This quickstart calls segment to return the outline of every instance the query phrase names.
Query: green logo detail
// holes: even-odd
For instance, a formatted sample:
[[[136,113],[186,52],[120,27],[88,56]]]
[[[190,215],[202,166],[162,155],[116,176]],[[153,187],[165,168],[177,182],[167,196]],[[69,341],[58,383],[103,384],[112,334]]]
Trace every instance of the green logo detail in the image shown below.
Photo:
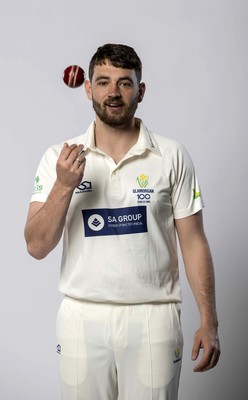
[[[136,178],[138,179],[136,179],[140,187],[143,188],[147,187],[148,183],[149,177],[143,174],[141,174],[141,175]]]
[[[34,194],[42,193],[41,192],[43,188],[43,185],[39,184],[40,180],[39,176],[36,176],[35,181],[34,190]]]
[[[201,197],[201,192],[200,191],[196,191],[194,188],[193,191],[194,199],[196,199],[200,197]]]

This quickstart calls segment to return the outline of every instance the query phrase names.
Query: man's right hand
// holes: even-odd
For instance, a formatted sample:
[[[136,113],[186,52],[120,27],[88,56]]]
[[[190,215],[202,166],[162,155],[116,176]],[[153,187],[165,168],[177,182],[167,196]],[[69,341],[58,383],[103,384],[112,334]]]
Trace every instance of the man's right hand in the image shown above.
[[[57,162],[56,170],[57,174],[57,182],[64,187],[73,190],[81,183],[84,173],[85,166],[86,162],[85,153],[83,150],[84,146],[80,145],[73,144],[69,146],[67,143],[64,144]]]

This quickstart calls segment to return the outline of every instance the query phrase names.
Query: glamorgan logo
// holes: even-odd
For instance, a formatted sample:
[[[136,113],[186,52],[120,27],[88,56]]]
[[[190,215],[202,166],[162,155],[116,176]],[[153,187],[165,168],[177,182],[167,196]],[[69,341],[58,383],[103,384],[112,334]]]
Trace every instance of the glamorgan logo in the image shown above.
[[[141,188],[145,188],[148,185],[149,177],[143,174],[142,174],[137,177],[137,181],[139,185]]]
[[[148,176],[144,174],[140,174],[136,179],[137,184],[138,182],[139,188],[137,188],[133,189],[133,193],[136,194],[138,203],[150,203],[151,199],[151,195],[154,193],[154,189],[150,189],[147,187],[149,182],[149,176]]]
[[[180,361],[181,361],[182,357],[181,356],[181,350],[178,346],[175,350],[174,355],[175,355],[174,364]]]
[[[84,225],[85,237],[100,236],[119,235],[123,235],[147,232],[147,223],[146,206],[133,206],[135,207],[130,207],[110,209],[104,209],[82,210],[82,211]]]

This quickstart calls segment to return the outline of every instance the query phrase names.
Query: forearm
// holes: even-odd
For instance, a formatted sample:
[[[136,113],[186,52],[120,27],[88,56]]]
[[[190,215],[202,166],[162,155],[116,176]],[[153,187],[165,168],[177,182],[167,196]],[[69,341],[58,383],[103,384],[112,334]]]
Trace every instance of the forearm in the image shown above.
[[[218,323],[216,310],[215,293],[215,281],[213,263],[207,239],[205,235],[203,227],[202,212],[199,212],[189,217],[174,222],[175,223],[179,239],[188,280],[193,292],[200,313],[201,323],[199,328],[194,336],[194,342],[192,350],[192,360],[195,361],[198,357],[201,349],[203,349],[203,354],[200,360],[193,370],[197,372],[207,370],[214,367],[217,363],[220,355],[220,347],[218,337]]]
[[[83,177],[85,165],[85,154],[83,151],[83,146],[74,144],[69,145],[65,143],[62,149],[57,162],[56,167],[57,178],[51,191],[45,203],[31,203],[29,210],[28,217],[24,233],[27,244],[28,252],[34,257],[38,259],[44,258],[58,243],[61,237],[63,230],[68,209],[74,190],[81,181]]]
[[[179,239],[187,277],[198,306],[202,323],[210,323],[212,326],[217,325],[217,320],[215,298],[215,281],[213,263],[209,245],[204,231],[203,224],[202,212],[199,212],[189,217],[179,220],[175,220],[175,223]]]
[[[53,250],[58,243],[62,235],[66,216],[73,191],[60,185],[60,184],[56,181],[49,195],[47,200],[39,210],[39,211],[32,216],[27,222],[25,229],[25,240],[26,238],[28,252],[35,258],[40,259],[44,258],[47,254]]]
[[[201,320],[201,324],[205,325],[206,324],[217,328],[218,325],[216,309],[215,292],[215,281],[213,263],[211,254],[207,240],[204,236],[202,236],[193,242],[195,243],[186,247],[188,248],[182,250],[184,262],[186,270],[186,274],[197,304],[200,314]]]

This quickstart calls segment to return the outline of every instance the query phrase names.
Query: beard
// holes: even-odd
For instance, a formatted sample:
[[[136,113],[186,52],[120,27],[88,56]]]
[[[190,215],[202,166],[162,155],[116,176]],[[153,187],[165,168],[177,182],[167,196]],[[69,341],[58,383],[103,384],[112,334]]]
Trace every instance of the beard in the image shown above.
[[[136,97],[128,106],[121,100],[115,98],[107,100],[102,105],[92,98],[93,109],[95,110],[96,114],[102,122],[111,127],[123,127],[129,125],[129,123],[133,118],[138,105],[138,101]],[[114,106],[112,112],[108,112],[108,105],[114,103],[122,107],[122,111],[114,110]]]

